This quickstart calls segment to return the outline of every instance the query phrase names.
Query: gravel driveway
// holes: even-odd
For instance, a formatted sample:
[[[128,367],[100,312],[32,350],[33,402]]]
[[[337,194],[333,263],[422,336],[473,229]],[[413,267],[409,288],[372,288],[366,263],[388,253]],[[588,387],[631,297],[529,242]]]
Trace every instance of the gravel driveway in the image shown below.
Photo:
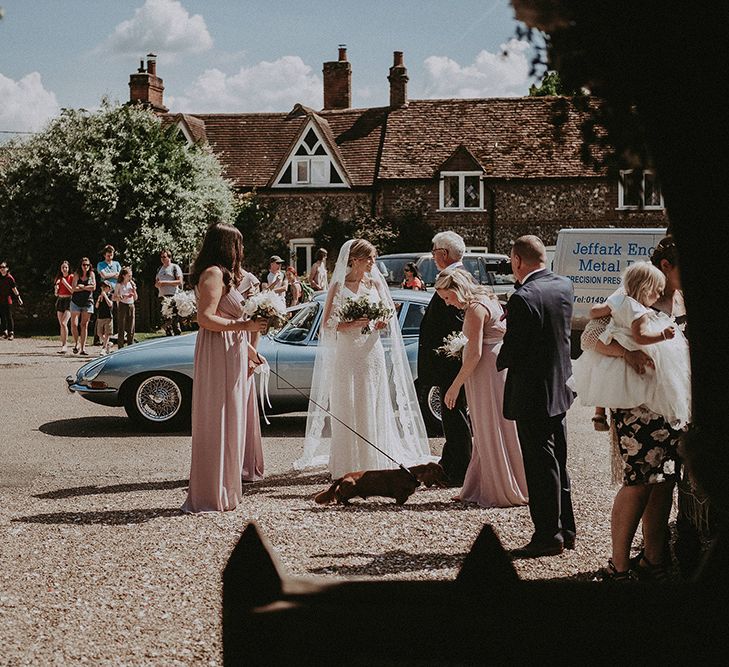
[[[317,506],[310,497],[327,485],[323,473],[303,474],[290,471],[291,462],[302,453],[304,415],[277,416],[264,432],[267,480],[247,486],[245,502],[233,513],[187,516],[177,511],[185,498],[190,452],[190,434],[152,436],[136,431],[122,410],[103,408],[66,392],[64,378],[81,364],[81,359],[57,356],[55,343],[20,338],[12,342],[0,340],[0,411],[3,431],[0,472],[0,664],[26,665],[75,663],[141,665],[221,664],[219,615],[222,567],[247,521],[257,520],[290,574],[325,577],[365,577],[411,579],[452,579],[484,522],[492,523],[506,548],[519,546],[530,538],[531,528],[527,508],[485,510],[450,502],[454,490],[421,490],[400,508],[388,501],[363,501],[350,508]],[[609,487],[608,437],[591,429],[591,409],[575,408],[569,414],[570,467],[578,529],[577,550],[556,557],[516,563],[522,578],[577,577],[591,579],[609,555],[609,512],[614,490]],[[431,448],[438,454],[442,441],[433,438]]]

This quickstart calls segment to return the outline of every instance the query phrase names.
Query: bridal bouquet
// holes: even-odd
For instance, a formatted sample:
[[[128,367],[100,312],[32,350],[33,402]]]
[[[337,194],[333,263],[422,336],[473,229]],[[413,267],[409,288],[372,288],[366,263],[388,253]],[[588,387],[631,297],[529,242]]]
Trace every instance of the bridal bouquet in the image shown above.
[[[269,326],[275,329],[282,327],[287,322],[286,311],[286,305],[283,297],[273,292],[267,290],[253,295],[246,300],[243,310],[244,314],[253,319],[264,319],[268,320]]]
[[[461,360],[462,358],[464,348],[469,339],[461,332],[453,332],[443,339],[444,344],[436,349],[436,353],[441,354],[447,357],[455,358]]]
[[[381,303],[374,303],[369,300],[367,296],[362,296],[356,299],[349,297],[344,301],[337,314],[341,322],[351,322],[360,319],[367,319],[371,322],[381,321],[385,322],[393,316],[394,311]],[[361,330],[361,334],[368,334],[373,331],[369,323]]]
[[[190,324],[197,312],[196,301],[195,295],[193,291],[179,291],[170,296],[164,297],[161,306],[161,313],[164,319],[167,320],[177,317],[186,324]]]

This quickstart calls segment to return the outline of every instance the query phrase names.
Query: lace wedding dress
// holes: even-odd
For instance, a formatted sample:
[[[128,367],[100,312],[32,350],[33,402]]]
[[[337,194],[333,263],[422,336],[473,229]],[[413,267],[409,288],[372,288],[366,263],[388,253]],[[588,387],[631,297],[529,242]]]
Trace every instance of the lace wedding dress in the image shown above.
[[[346,274],[338,262],[339,271],[335,270],[330,289],[335,291],[329,321],[323,322],[314,373],[303,456],[294,465],[298,469],[327,464],[333,478],[338,478],[351,471],[397,468],[397,464],[366,442],[367,439],[399,463],[410,466],[438,460],[430,454],[426,433],[396,315],[385,330],[362,334],[358,329],[336,332],[337,312],[347,298],[355,299],[365,296],[374,303],[382,301],[394,310],[390,293],[376,268],[360,283],[356,292],[343,285]],[[349,241],[342,250],[346,267]],[[346,426],[327,414],[327,410],[343,422]]]

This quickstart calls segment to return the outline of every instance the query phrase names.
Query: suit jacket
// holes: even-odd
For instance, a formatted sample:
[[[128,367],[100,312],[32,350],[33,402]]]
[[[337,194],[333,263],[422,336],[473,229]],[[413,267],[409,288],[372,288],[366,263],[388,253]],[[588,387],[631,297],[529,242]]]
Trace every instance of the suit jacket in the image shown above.
[[[570,280],[545,269],[531,275],[510,298],[507,305],[506,332],[497,360],[497,369],[508,369],[504,393],[504,415],[508,420],[551,417],[567,412],[574,399],[574,393],[565,384],[572,374],[570,354],[570,335],[573,304],[573,288]]]
[[[443,339],[453,332],[462,331],[464,314],[461,310],[447,305],[439,295],[435,292],[424,314],[420,327],[418,358],[418,381],[422,389],[432,386],[449,386],[460,371],[461,365],[460,360],[447,357],[436,353],[435,349],[443,344]]]

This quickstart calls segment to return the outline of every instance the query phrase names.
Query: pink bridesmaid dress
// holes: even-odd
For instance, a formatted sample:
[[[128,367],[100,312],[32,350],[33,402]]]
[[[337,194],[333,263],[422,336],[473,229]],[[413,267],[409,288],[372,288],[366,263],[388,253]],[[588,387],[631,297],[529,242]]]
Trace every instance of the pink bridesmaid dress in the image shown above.
[[[496,360],[505,331],[505,323],[501,319],[503,311],[498,301],[485,298],[469,307],[476,308],[485,307],[488,311],[484,323],[482,355],[477,366],[465,383],[465,388],[473,434],[473,445],[471,461],[465,475],[463,487],[459,496],[462,501],[476,503],[482,507],[507,507],[528,504],[528,495],[524,465],[515,422],[503,418],[503,400],[506,371],[496,371]]]
[[[264,477],[264,468],[260,421],[257,399],[256,386],[257,375],[252,375],[249,380],[246,424],[247,426],[245,440],[242,474],[242,481],[247,482],[261,481]]]
[[[248,364],[247,346],[249,339],[248,332],[214,332],[201,327],[197,335],[194,359],[194,376],[192,406],[192,457],[188,495],[182,508],[184,512],[222,511],[235,509],[242,499],[242,478],[247,449],[256,450],[256,436],[260,450],[260,429],[257,423],[255,395],[247,374]],[[242,317],[244,297],[237,289],[232,289],[221,297],[216,314],[222,317],[236,319]],[[252,442],[247,444],[247,435]]]

